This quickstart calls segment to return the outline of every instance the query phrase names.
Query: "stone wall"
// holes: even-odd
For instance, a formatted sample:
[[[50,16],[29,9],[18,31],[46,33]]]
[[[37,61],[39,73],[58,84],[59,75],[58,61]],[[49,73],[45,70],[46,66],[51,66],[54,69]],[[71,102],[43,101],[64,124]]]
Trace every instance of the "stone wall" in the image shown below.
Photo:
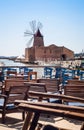
[[[64,60],[73,59],[74,57],[74,52],[70,50],[67,48],[63,47],[59,47],[53,44],[54,45],[46,46],[48,47],[41,46],[39,47],[37,46],[26,49],[25,50],[25,59],[29,61],[32,61],[30,60],[35,61],[51,61],[60,60]]]

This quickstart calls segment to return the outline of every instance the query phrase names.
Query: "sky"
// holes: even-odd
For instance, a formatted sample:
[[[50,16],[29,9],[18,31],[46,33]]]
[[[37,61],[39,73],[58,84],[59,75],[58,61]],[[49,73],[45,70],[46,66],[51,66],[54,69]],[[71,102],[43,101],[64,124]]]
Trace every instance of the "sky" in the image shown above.
[[[44,42],[45,46],[47,46],[51,44],[54,44],[58,46],[64,46],[69,49],[74,51],[74,53],[79,53],[84,51],[84,0],[0,0],[0,56],[20,56],[25,54],[25,49],[27,46],[28,41],[30,40],[31,36],[27,36],[27,37],[24,36],[24,32],[27,30],[32,31],[29,23],[34,20],[36,20],[36,23],[41,22],[43,26],[41,30],[42,33],[44,37]]]

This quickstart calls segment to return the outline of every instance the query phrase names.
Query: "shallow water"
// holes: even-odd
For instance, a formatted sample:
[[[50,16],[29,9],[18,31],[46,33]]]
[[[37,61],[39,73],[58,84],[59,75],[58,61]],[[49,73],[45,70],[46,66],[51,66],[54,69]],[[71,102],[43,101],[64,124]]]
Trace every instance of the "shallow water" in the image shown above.
[[[15,62],[11,60],[7,59],[0,59],[0,61],[2,64],[3,62],[5,66],[25,66],[25,64],[19,62]]]

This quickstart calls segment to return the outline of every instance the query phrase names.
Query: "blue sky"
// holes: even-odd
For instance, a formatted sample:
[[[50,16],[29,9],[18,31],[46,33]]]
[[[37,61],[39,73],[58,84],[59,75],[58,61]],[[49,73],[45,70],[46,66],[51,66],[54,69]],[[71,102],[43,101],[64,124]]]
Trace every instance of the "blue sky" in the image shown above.
[[[64,46],[72,50],[76,53],[82,52],[83,49],[84,51],[84,0],[0,0],[0,56],[17,56],[21,55],[25,53],[25,48],[28,46],[26,45],[30,38],[31,37],[24,37],[24,31],[25,33],[26,29],[31,30],[29,23],[30,21],[35,20],[38,22],[40,21],[42,23],[43,27],[41,30],[44,37],[44,42],[45,46],[52,44],[54,44],[58,46]]]

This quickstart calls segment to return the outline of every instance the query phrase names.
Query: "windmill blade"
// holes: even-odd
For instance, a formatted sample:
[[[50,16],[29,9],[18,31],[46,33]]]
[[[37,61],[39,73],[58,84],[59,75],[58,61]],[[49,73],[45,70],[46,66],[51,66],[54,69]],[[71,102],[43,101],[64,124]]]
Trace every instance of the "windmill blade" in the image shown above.
[[[33,34],[35,33],[36,29],[36,21],[34,20],[30,22],[30,24]]]
[[[24,36],[29,36],[34,34],[30,31],[28,30],[27,30],[24,32]]]
[[[37,29],[41,29],[43,26],[41,22],[38,22],[37,27]]]
[[[27,47],[31,47],[30,46],[33,40],[33,36],[28,42],[27,45]]]

